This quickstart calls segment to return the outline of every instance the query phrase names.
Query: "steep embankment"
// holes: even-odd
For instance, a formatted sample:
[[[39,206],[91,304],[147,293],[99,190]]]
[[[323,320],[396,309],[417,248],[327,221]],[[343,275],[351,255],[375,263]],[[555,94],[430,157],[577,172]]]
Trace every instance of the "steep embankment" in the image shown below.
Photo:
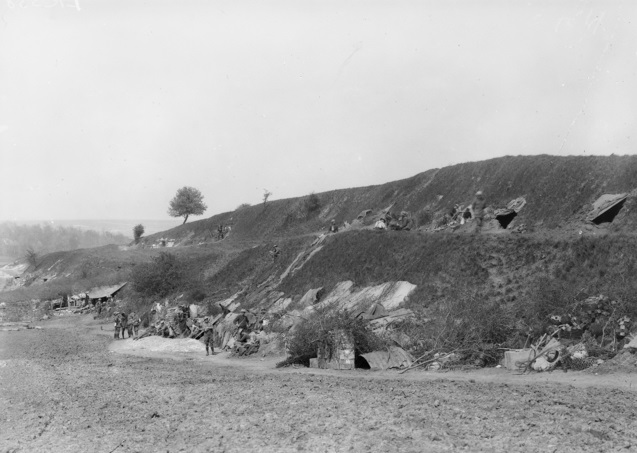
[[[307,197],[278,200],[216,215],[211,218],[189,223],[168,231],[149,236],[144,243],[149,246],[161,237],[169,237],[184,245],[212,240],[218,224],[231,225],[232,231],[227,239],[250,243],[270,238],[302,235],[322,229],[332,219],[351,222],[361,211],[369,209],[377,212],[390,207],[393,212],[411,211],[421,228],[428,228],[456,204],[470,204],[477,189],[486,193],[488,207],[493,209],[502,208],[515,198],[525,197],[527,204],[515,220],[516,225],[524,224],[529,231],[581,228],[594,201],[603,194],[633,192],[637,185],[637,156],[583,157],[542,156],[510,156],[478,162],[465,163],[425,172],[410,178],[370,187],[337,190],[318,194],[319,206],[316,210],[308,209]],[[637,229],[637,214],[634,197],[629,197],[611,226],[611,231],[629,233]]]
[[[634,300],[628,290],[635,287],[633,257],[637,256],[633,232],[637,224],[634,196],[629,196],[613,223],[596,226],[584,222],[593,202],[604,193],[632,192],[637,181],[637,156],[585,157],[534,156],[530,157],[507,157],[431,170],[408,179],[365,188],[346,189],[317,194],[319,203],[314,210],[306,197],[274,201],[186,224],[144,239],[141,246],[122,251],[116,248],[92,249],[60,256],[54,254],[44,257],[37,274],[40,279],[48,272],[54,272],[76,282],[84,280],[84,275],[110,275],[124,281],[135,263],[148,261],[163,250],[188,258],[188,274],[203,276],[206,302],[212,303],[240,292],[239,300],[247,306],[255,305],[272,290],[298,299],[310,288],[324,287],[328,290],[340,281],[350,280],[359,285],[374,285],[402,279],[418,286],[407,304],[423,310],[441,301],[478,299],[484,302],[543,310],[538,304],[557,304],[588,293],[623,294],[625,300]],[[514,198],[524,196],[528,203],[513,222],[527,225],[526,234],[464,234],[468,229],[431,232],[437,221],[456,203],[469,204],[478,188],[486,193],[489,209],[501,208]],[[394,212],[408,209],[421,224],[417,232],[379,232],[355,229],[329,236],[319,247],[309,245],[330,220],[353,221],[361,211],[369,209],[376,215],[389,207]],[[294,260],[306,250],[314,253],[304,266],[286,274]],[[218,224],[232,225],[231,233],[220,242],[212,236]],[[176,247],[164,249],[149,248],[160,237],[176,239]],[[282,254],[274,261],[269,253],[275,240],[280,246]]]
[[[549,303],[551,299],[556,306],[565,301],[600,293],[631,298],[637,283],[634,277],[637,266],[637,243],[631,236],[609,235],[601,237],[580,237],[570,240],[531,236],[467,235],[362,231],[352,231],[330,236],[325,240],[322,248],[300,269],[282,280],[275,288],[289,297],[301,296],[310,289],[322,287],[328,292],[340,281],[350,280],[361,286],[366,286],[401,280],[416,284],[417,288],[408,303],[409,308],[424,309],[438,301],[461,297],[472,297],[496,303],[518,303],[535,307],[538,301]],[[209,289],[229,294],[244,289],[247,293],[267,284],[274,285],[301,245],[297,243],[279,262],[271,263],[265,246],[244,251],[207,282]]]

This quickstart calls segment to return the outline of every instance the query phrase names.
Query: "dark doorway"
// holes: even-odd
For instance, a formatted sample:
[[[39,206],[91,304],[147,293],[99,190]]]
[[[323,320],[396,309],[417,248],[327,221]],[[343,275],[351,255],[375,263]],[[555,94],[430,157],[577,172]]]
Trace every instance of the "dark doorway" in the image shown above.
[[[613,206],[592,220],[594,224],[598,225],[602,223],[611,223],[615,218],[619,212],[622,208],[626,200],[627,199],[623,199],[623,200]]]
[[[355,368],[360,369],[369,369],[371,368],[369,364],[365,358],[359,355],[356,355],[355,360]]]
[[[500,225],[503,229],[507,229],[508,226],[517,215],[518,214],[514,211],[510,211],[512,212],[505,214],[496,216],[496,220],[498,221]]]

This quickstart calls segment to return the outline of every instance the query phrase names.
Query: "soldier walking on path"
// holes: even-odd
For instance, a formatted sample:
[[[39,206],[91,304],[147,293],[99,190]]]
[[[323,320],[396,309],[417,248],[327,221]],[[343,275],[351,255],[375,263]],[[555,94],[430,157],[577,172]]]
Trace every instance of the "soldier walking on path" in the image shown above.
[[[210,317],[205,317],[204,322],[202,328],[204,332],[203,338],[206,349],[206,355],[214,354],[214,327],[210,321]],[[210,348],[210,353],[209,351]]]

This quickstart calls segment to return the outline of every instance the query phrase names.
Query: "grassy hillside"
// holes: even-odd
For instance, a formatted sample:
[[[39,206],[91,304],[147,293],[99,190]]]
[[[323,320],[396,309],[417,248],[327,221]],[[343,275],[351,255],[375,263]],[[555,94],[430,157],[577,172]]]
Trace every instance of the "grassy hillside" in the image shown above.
[[[84,249],[67,252],[57,252],[46,255],[39,260],[36,267],[31,266],[22,277],[26,285],[12,291],[0,292],[0,301],[12,302],[31,299],[55,299],[61,294],[76,294],[96,287],[130,281],[132,272],[135,266],[150,262],[166,249],[127,249],[112,245],[91,249]],[[216,247],[184,247],[169,250],[184,262],[184,271],[188,278],[188,282],[203,280],[208,276],[214,274],[239,252],[235,249]],[[126,287],[124,292],[130,292],[131,288]]]
[[[162,251],[177,255],[186,277],[175,284],[174,294],[198,295],[211,304],[238,292],[245,307],[256,305],[273,289],[291,297],[299,297],[312,288],[324,287],[328,292],[338,281],[353,280],[359,287],[403,279],[418,286],[407,303],[422,320],[443,316],[440,308],[465,313],[467,320],[480,313],[475,323],[487,324],[507,314],[509,330],[496,338],[511,335],[511,329],[541,329],[549,314],[588,296],[602,293],[622,301],[637,318],[637,244],[634,233],[637,222],[634,185],[637,181],[637,157],[569,157],[537,156],[529,157],[506,157],[427,171],[407,179],[370,187],[338,190],[316,194],[315,204],[308,196],[274,201],[217,215],[144,238],[141,243],[124,250],[115,246],[46,255],[35,269],[29,269],[30,287],[0,295],[5,300],[49,297],[70,286],[74,292],[102,284],[129,280],[136,265],[153,261]],[[444,215],[455,203],[469,204],[477,190],[485,192],[489,208],[502,208],[511,200],[523,195],[528,202],[515,221],[527,226],[525,234],[511,234],[509,230],[491,231],[499,234],[469,234],[470,228],[433,232],[431,220]],[[331,220],[352,222],[362,210],[372,210],[372,217],[389,208],[393,211],[409,210],[422,222],[420,228],[407,232],[383,232],[356,228],[326,237],[322,248],[297,272],[279,281],[281,275],[299,254],[310,246],[320,231],[324,231]],[[632,193],[612,224],[594,225],[584,222],[593,202],[604,193]],[[220,242],[214,235],[218,224],[232,225],[232,232]],[[177,240],[175,248],[153,248],[160,237]],[[282,254],[274,261],[269,253],[276,242]]]
[[[525,224],[528,231],[551,230],[580,230],[593,202],[604,193],[634,192],[637,185],[637,156],[583,157],[542,156],[510,156],[478,162],[466,163],[428,171],[407,179],[369,187],[338,190],[317,194],[321,208],[309,213],[306,207],[307,196],[268,202],[265,207],[261,204],[214,216],[210,218],[185,224],[171,230],[146,237],[144,243],[149,244],[161,237],[169,237],[191,244],[213,240],[213,234],[218,224],[232,225],[231,240],[252,242],[281,237],[301,235],[325,229],[331,219],[351,222],[362,210],[371,209],[376,213],[391,206],[392,211],[408,210],[421,220],[421,227],[430,227],[430,221],[442,216],[457,203],[466,205],[472,202],[476,190],[483,190],[487,199],[487,205],[495,209],[505,207],[508,202],[523,195],[528,202],[516,220],[516,224]],[[630,196],[616,219],[606,230],[621,233],[631,233],[637,229],[637,213],[635,198]]]

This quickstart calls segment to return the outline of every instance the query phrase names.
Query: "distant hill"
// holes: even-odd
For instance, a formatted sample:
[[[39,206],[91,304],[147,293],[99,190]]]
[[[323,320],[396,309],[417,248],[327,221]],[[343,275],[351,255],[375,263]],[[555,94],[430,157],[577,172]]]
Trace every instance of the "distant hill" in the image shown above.
[[[42,219],[38,220],[13,221],[13,223],[30,226],[37,225],[49,225],[52,227],[70,227],[77,228],[81,230],[91,230],[99,232],[107,232],[115,234],[120,234],[132,239],[132,231],[134,226],[138,224],[144,225],[145,229],[145,234],[151,234],[173,228],[181,223],[180,219],[156,220],[158,219],[65,219],[47,220]]]
[[[130,242],[130,238],[118,233],[114,233],[107,231],[98,231],[71,226],[52,225],[48,223],[27,225],[11,222],[2,222],[0,226],[0,254],[15,259],[24,257],[26,250],[31,249],[40,255],[58,251],[97,247],[109,244],[125,244]]]

